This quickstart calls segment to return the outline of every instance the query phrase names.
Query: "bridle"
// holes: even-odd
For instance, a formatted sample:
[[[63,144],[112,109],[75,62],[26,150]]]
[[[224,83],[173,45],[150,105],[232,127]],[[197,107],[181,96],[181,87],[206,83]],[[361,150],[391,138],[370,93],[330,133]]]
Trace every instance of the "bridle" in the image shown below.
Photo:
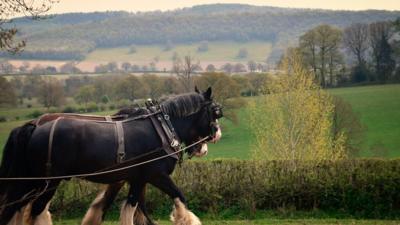
[[[211,101],[207,101],[202,104],[201,109],[206,108],[206,115],[207,119],[209,122],[209,127],[211,132],[204,141],[196,145],[196,146],[205,144],[206,143],[214,139],[219,128],[219,124],[217,120],[218,119],[222,117],[223,117],[222,106],[214,101],[210,100]],[[193,153],[189,153],[189,149],[188,148],[185,152],[189,154],[189,158],[193,158],[194,152]],[[197,139],[201,139],[205,137],[200,137]]]
[[[210,121],[209,125],[211,130],[211,135],[209,136],[213,137],[215,136],[218,129],[219,123],[218,125],[217,119],[221,118],[223,117],[222,106],[219,104],[213,101],[208,101],[203,104],[203,107],[207,107],[207,116],[209,121]]]

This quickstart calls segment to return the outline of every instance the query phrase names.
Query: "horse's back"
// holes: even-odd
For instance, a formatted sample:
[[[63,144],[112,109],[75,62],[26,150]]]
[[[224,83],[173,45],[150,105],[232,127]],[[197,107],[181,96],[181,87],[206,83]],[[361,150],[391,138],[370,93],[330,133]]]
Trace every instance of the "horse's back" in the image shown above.
[[[112,164],[116,158],[114,149],[116,145],[114,127],[114,123],[103,123],[81,120],[75,120],[66,118],[62,118],[44,124],[36,128],[29,145],[28,157],[32,160],[33,173],[41,173],[44,167],[40,166],[37,172],[34,168],[38,165],[45,165],[49,160],[49,155],[51,158],[52,170],[58,175],[65,173],[78,172],[89,170],[96,170]],[[50,139],[52,139],[52,143],[50,145]]]

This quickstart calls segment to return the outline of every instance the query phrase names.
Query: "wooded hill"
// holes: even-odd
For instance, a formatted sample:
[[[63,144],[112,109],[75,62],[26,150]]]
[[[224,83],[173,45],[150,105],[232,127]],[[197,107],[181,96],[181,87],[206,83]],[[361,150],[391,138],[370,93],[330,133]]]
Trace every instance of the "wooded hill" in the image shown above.
[[[379,11],[375,10],[361,11],[341,11],[306,9],[297,9],[244,5],[240,4],[213,4],[162,12],[161,11],[132,13],[124,12],[72,13],[51,16],[46,20],[34,21],[24,18],[15,19],[11,25],[20,29],[19,37],[28,41],[28,45],[25,52],[14,57],[22,58],[41,59],[79,60],[84,58],[87,53],[97,48],[149,44],[168,45],[206,41],[230,41],[245,42],[254,40],[272,42],[274,47],[270,58],[276,59],[289,44],[297,42],[298,37],[306,31],[320,24],[329,24],[343,28],[353,23],[361,22],[366,23],[387,20],[393,20],[400,15],[400,11]]]

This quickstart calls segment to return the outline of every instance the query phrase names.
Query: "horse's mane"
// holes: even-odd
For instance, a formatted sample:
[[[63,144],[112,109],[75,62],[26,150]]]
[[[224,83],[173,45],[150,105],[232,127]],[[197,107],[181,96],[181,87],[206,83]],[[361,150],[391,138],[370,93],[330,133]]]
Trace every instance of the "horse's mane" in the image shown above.
[[[173,117],[183,117],[188,116],[199,111],[204,101],[204,97],[200,94],[196,93],[185,93],[187,94],[174,95],[168,96],[160,99],[160,106],[164,112]],[[131,106],[124,108],[120,109],[114,116],[121,115],[128,115],[128,117],[139,116],[148,113],[147,109],[142,107],[136,106]]]
[[[183,117],[188,116],[199,111],[201,108],[205,100],[203,96],[203,95],[196,93],[185,93],[187,94],[182,94],[168,97],[161,102],[160,106],[163,111],[169,115],[173,117]]]
[[[113,116],[122,115],[128,115],[128,117],[138,116],[143,115],[147,113],[147,110],[144,108],[143,108],[136,106],[132,106],[124,108],[123,108],[118,111],[117,113],[113,114]]]

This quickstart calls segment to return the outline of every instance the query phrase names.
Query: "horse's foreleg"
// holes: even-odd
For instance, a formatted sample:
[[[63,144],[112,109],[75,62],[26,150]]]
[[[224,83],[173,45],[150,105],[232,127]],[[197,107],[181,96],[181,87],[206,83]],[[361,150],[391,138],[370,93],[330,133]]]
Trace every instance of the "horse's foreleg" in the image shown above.
[[[172,180],[168,175],[164,174],[165,175],[158,176],[150,181],[151,185],[152,184],[171,197],[174,201],[174,208],[171,214],[170,218],[174,225],[201,225],[200,219],[189,210],[187,209],[186,205],[186,201],[182,193]]]
[[[84,217],[81,224],[84,225],[101,225],[102,222],[104,218],[106,212],[109,208],[116,197],[118,193],[123,186],[125,182],[118,182],[120,183],[116,183],[108,185],[107,188],[99,193],[96,198],[92,203],[90,207]]]

